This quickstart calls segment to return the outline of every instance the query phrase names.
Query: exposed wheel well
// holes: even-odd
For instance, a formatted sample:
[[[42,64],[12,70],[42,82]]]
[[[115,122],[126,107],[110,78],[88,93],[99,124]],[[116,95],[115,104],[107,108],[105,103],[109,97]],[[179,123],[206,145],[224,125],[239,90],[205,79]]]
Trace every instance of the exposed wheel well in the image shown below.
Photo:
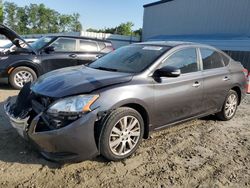
[[[137,111],[139,112],[143,119],[144,123],[144,133],[143,138],[146,139],[149,137],[149,117],[147,112],[146,109],[142,106],[138,104],[134,103],[130,103],[130,104],[123,105],[122,107],[127,107],[132,108]]]
[[[241,89],[237,86],[234,87],[230,90],[235,90],[233,91],[237,92],[239,99],[239,103],[238,104],[242,103],[241,102]]]

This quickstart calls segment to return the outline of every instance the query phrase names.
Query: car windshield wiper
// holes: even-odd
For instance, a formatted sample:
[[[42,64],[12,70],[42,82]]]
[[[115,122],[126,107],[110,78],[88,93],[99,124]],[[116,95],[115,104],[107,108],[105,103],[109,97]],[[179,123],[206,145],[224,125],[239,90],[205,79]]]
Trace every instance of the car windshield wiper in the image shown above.
[[[117,72],[119,70],[116,69],[104,67],[92,67],[96,69],[108,71]]]

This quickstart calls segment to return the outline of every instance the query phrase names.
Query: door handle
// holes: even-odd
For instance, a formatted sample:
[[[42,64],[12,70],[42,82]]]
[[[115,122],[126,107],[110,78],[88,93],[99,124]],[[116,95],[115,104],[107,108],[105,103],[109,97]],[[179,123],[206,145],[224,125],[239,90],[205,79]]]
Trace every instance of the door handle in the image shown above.
[[[78,57],[77,56],[76,54],[70,54],[69,57],[74,58]]]
[[[200,85],[200,82],[196,81],[192,86],[193,87],[197,87],[195,88],[200,87],[201,83]]]
[[[227,81],[231,79],[227,76],[226,75],[223,79],[223,81]]]

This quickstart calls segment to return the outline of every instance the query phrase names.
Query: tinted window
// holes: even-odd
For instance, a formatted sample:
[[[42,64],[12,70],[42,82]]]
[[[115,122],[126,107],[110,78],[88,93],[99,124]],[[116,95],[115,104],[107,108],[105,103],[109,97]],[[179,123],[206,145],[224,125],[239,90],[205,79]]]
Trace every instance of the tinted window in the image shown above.
[[[190,49],[185,49],[177,52],[172,55],[167,59],[164,61],[162,67],[165,66],[172,66],[180,69],[182,74],[185,73],[195,72],[198,71],[197,57],[196,53],[196,49],[194,48],[188,48]]]
[[[203,69],[206,70],[215,68],[219,68],[224,66],[222,56],[217,52],[212,50],[206,49],[201,49],[201,54],[203,62]]]
[[[81,51],[90,52],[94,52],[98,51],[97,44],[94,42],[82,40],[80,40],[80,44],[79,49]]]
[[[93,68],[99,69],[103,69],[105,68],[106,70],[123,72],[136,73],[140,72],[144,70],[153,63],[160,56],[169,49],[168,47],[154,46],[133,45],[129,45],[131,46],[122,47],[110,53],[90,64],[89,66]]]
[[[74,39],[60,38],[58,39],[50,45],[53,46],[55,47],[55,51],[76,51],[76,40]]]

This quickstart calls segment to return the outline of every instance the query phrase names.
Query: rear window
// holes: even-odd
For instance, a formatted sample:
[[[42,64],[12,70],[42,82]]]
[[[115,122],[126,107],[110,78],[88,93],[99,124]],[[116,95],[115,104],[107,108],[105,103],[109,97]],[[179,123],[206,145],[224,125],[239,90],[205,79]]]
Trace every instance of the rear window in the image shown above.
[[[89,52],[97,52],[98,50],[97,43],[95,42],[83,40],[80,40],[80,44],[79,49],[80,51]]]
[[[200,49],[203,63],[203,69],[206,70],[217,68],[224,67],[223,59],[222,58],[221,54],[216,51],[208,49]]]

